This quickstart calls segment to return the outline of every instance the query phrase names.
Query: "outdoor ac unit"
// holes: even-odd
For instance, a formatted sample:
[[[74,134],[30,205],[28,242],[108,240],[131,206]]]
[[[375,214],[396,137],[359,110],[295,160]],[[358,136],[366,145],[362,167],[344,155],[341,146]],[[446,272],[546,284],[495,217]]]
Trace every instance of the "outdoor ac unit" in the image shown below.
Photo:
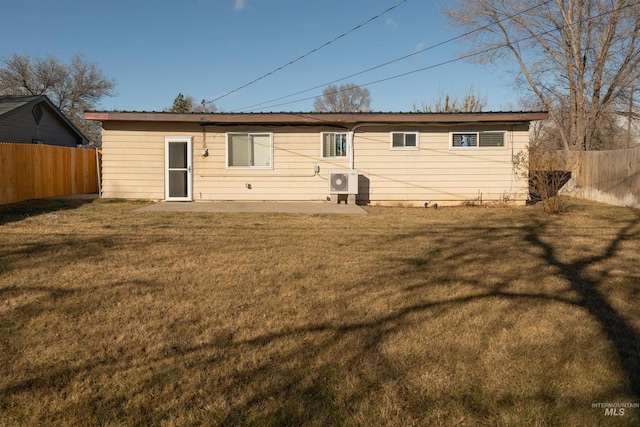
[[[342,170],[333,170],[329,171],[329,186],[330,194],[358,194],[358,172],[354,169],[344,169]]]

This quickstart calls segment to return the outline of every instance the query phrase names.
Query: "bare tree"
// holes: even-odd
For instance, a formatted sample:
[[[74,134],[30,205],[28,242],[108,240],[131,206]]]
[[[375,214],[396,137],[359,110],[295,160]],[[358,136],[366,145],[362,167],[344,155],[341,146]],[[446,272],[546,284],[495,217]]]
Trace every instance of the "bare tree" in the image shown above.
[[[112,79],[105,77],[95,63],[85,61],[82,54],[75,55],[69,64],[64,64],[54,57],[39,58],[32,61],[30,57],[15,54],[0,61],[2,65],[0,69],[0,93],[7,95],[45,95],[94,143],[100,145],[100,124],[84,120],[84,111],[93,109],[104,96],[112,96],[115,83]]]
[[[180,92],[175,99],[171,108],[166,109],[164,110],[168,112],[183,113],[188,113],[192,112],[199,113],[209,113],[217,111],[217,108],[213,102],[210,102],[203,99],[200,103],[196,105],[193,97],[189,95],[184,95]]]
[[[612,116],[621,109],[621,102],[640,78],[640,5],[626,0],[457,0],[452,5],[444,7],[447,15],[461,30],[467,32],[476,60],[493,65],[516,62],[518,71],[518,81],[534,93],[548,111],[558,131],[564,150],[578,149],[587,150],[609,145],[607,127],[612,121]]]
[[[467,90],[462,99],[455,95],[451,96],[441,92],[436,99],[429,103],[422,102],[419,108],[414,102],[413,111],[418,112],[454,113],[463,112],[482,112],[487,104],[486,97],[482,97],[475,93],[473,86]]]
[[[338,87],[331,85],[326,87],[323,91],[323,95],[315,99],[314,104],[314,111],[319,112],[366,112],[370,111],[371,98],[368,89],[359,86],[355,84],[345,84]]]

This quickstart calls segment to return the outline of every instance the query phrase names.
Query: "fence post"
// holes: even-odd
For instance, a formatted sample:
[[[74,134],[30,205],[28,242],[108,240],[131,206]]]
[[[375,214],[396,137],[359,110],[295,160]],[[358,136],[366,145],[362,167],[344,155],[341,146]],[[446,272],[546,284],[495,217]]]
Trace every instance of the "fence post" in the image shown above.
[[[101,170],[100,159],[99,150],[97,147],[95,150],[96,164],[96,168],[98,196],[100,198],[102,198],[101,177]]]

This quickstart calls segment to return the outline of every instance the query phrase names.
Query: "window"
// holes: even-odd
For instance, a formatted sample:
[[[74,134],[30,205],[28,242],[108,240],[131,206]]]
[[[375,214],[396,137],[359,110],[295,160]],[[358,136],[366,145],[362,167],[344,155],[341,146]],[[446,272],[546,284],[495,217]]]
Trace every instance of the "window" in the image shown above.
[[[268,133],[229,133],[227,136],[227,167],[253,168],[272,168],[272,134]]]
[[[391,132],[391,149],[418,149],[418,142],[419,140],[417,132]]]
[[[322,132],[322,158],[348,157],[348,152],[347,133]]]
[[[451,147],[456,148],[470,147],[481,148],[486,148],[505,147],[504,132],[460,132],[458,133],[451,133]]]
[[[480,134],[479,145],[481,147],[505,147],[504,140],[504,132],[485,132]]]

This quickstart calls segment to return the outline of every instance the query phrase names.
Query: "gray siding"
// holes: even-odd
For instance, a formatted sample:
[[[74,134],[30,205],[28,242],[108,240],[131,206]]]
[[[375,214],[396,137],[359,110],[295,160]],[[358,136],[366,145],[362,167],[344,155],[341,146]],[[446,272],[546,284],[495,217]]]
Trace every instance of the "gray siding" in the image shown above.
[[[38,125],[32,113],[33,107],[29,106],[18,109],[5,117],[0,117],[0,142],[25,143],[32,143],[33,139],[43,140],[44,144],[51,145],[74,147],[81,142],[76,135],[67,128],[61,121],[57,114],[49,109],[49,107],[44,102],[39,105],[41,105],[43,115]]]

